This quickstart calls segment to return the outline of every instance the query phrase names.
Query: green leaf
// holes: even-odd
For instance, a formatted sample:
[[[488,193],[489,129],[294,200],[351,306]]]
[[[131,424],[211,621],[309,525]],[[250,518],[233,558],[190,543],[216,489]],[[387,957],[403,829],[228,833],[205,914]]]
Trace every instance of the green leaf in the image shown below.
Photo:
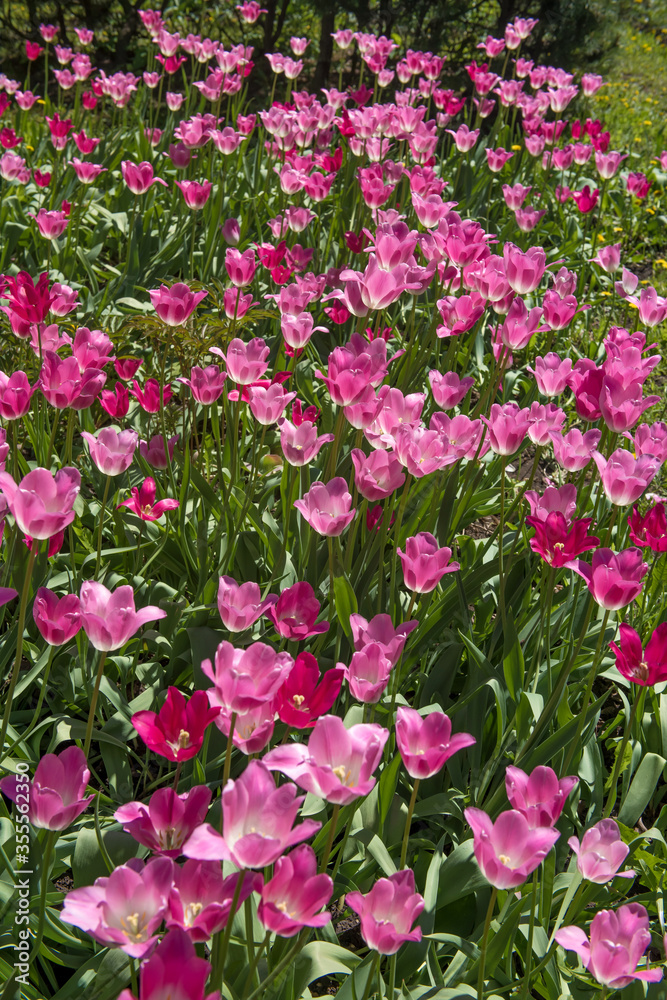
[[[523,653],[511,614],[508,614],[505,625],[504,640],[503,672],[508,689],[513,701],[516,703],[523,687],[525,667]]]
[[[654,793],[663,770],[667,762],[662,756],[652,753],[646,753],[629,788],[618,815],[619,821],[629,826],[634,826],[640,817]]]
[[[326,976],[352,972],[360,963],[360,958],[353,953],[339,945],[326,941],[311,941],[304,947],[295,960],[294,965],[294,998],[302,997],[307,986],[315,980]]]
[[[351,639],[352,633],[350,625],[350,614],[359,612],[355,593],[349,581],[345,575],[334,577],[334,594],[337,617],[346,635]]]

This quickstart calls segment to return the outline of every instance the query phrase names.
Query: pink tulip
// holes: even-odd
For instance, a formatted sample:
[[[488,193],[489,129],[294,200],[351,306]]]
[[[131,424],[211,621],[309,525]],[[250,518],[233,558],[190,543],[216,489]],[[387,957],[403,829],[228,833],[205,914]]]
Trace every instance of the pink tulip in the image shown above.
[[[418,620],[407,621],[395,628],[389,615],[385,614],[377,615],[369,621],[359,614],[353,612],[350,616],[350,625],[353,637],[354,649],[358,652],[371,643],[376,643],[382,646],[386,656],[393,666],[397,663],[402,653],[407,637],[418,625]]]
[[[90,774],[83,751],[74,745],[57,754],[47,754],[41,757],[29,786],[29,800],[28,817],[33,827],[59,831],[66,830],[88,806],[94,796],[84,797]],[[25,780],[17,778],[14,774],[0,780],[0,789],[11,801],[18,802],[19,792],[23,802]]]
[[[62,235],[66,228],[69,220],[67,215],[62,211],[48,211],[42,208],[36,214],[32,216],[35,220],[39,231],[42,236],[50,240],[56,239]]]
[[[575,560],[567,566],[578,573],[585,581],[591,594],[596,602],[606,610],[615,611],[625,607],[638,597],[642,589],[642,581],[649,568],[647,563],[643,562],[640,549],[629,548],[616,553],[607,548],[600,548],[593,553],[592,566],[580,560]]]
[[[633,449],[637,456],[648,455],[658,459],[661,463],[667,461],[667,425],[661,421],[650,425],[641,424],[636,428],[633,440]]]
[[[100,430],[96,436],[82,430],[82,436],[89,446],[91,459],[100,472],[108,476],[118,476],[127,470],[131,464],[138,441],[138,434],[132,430],[126,430],[119,432],[109,426]]]
[[[142,388],[136,379],[133,380],[133,387],[129,391],[137,400],[144,411],[148,413],[158,413],[163,405],[166,405],[173,396],[173,391],[170,385],[165,385],[160,391],[160,385],[154,377],[147,380]]]
[[[628,301],[632,302],[637,307],[641,321],[647,326],[653,327],[662,323],[667,316],[667,299],[658,296],[656,290],[652,287],[642,289],[639,297],[632,295],[627,296]]]
[[[6,420],[15,420],[25,415],[30,409],[32,395],[36,389],[37,385],[31,386],[27,376],[24,371],[15,371],[8,376],[0,370],[0,417]]]
[[[590,942],[583,929],[575,926],[562,927],[553,937],[564,948],[575,951],[580,957],[584,966],[598,982],[613,989],[621,989],[637,979],[647,982],[658,982],[662,980],[664,970],[657,968],[637,971],[637,966],[642,956],[651,943],[648,913],[642,905],[634,903],[620,906],[616,911],[606,910],[599,911],[590,924]]]
[[[527,366],[534,376],[539,390],[541,394],[550,397],[560,395],[568,385],[568,381],[572,368],[572,362],[570,358],[561,359],[556,353],[549,353],[544,358],[540,356],[536,357],[534,368]]]
[[[357,891],[346,894],[347,905],[361,917],[361,934],[368,947],[383,955],[393,955],[408,941],[417,942],[421,940],[422,928],[412,926],[425,906],[423,897],[415,891],[415,878],[412,869],[403,869],[386,878],[380,878],[366,896]]]
[[[433,535],[427,532],[421,532],[405,540],[405,553],[398,547],[397,552],[401,560],[405,584],[407,588],[417,593],[428,593],[435,589],[444,574],[458,571],[460,567],[457,562],[449,563],[453,551],[448,547],[439,547],[437,541]]]
[[[291,465],[297,467],[308,465],[316,458],[323,445],[334,441],[334,435],[330,433],[318,436],[315,424],[309,421],[303,421],[300,425],[296,426],[284,417],[279,422],[281,448],[287,462]]]
[[[273,876],[261,889],[261,900],[258,904],[258,918],[265,928],[283,937],[293,937],[304,927],[322,927],[331,920],[331,914],[322,908],[328,903],[333,892],[333,880],[325,873],[318,874],[316,854],[309,845],[298,845],[290,854],[277,859]]]
[[[559,432],[554,431],[550,435],[555,457],[559,465],[568,471],[580,471],[588,465],[600,441],[601,433],[597,428],[583,433],[577,428],[572,428],[567,434],[563,435]]]
[[[538,766],[529,775],[517,767],[510,766],[506,767],[506,791],[512,809],[521,812],[528,822],[530,828],[551,827],[558,821],[570,792],[578,782],[578,778],[570,777],[559,779],[553,769],[545,766]]]
[[[69,164],[74,170],[79,181],[87,185],[95,182],[102,172],[106,172],[108,169],[100,165],[92,163],[88,161],[82,161],[77,157],[73,157]]]
[[[178,282],[170,287],[163,285],[158,289],[149,291],[152,305],[161,321],[169,326],[181,326],[190,318],[199,304],[209,294],[204,290],[197,292],[192,291],[186,283]]]
[[[396,720],[396,743],[404,765],[411,777],[421,780],[431,777],[440,771],[448,759],[465,747],[473,745],[476,741],[469,733],[451,734],[451,722],[447,715],[438,711],[432,712],[423,717],[419,712],[411,708],[400,706],[397,711]]]
[[[19,528],[26,535],[39,540],[50,538],[64,530],[75,519],[74,503],[80,489],[81,479],[79,471],[70,467],[63,467],[53,476],[50,471],[38,467],[30,472],[17,484],[8,472],[0,472],[0,489]]]
[[[211,353],[216,353],[225,360],[229,378],[236,383],[242,385],[249,385],[261,379],[268,367],[268,357],[270,349],[262,338],[254,338],[247,344],[238,338],[234,338],[229,344],[225,353],[218,348],[213,348]]]
[[[265,765],[271,770],[277,770],[291,778],[302,788],[332,803],[345,805],[370,792],[377,782],[371,776],[381,759],[384,747],[389,735],[388,731],[375,724],[359,724],[346,729],[339,716],[328,715],[317,720],[307,744],[291,744],[274,748],[264,758]]]
[[[348,406],[361,401],[373,377],[373,361],[368,353],[356,354],[347,347],[336,347],[330,354],[328,360],[328,372],[326,376],[318,369],[314,370],[316,376],[324,381],[329,392],[332,402],[340,406]]]
[[[186,206],[193,210],[198,210],[202,209],[208,200],[212,189],[212,183],[209,181],[204,181],[200,183],[193,181],[175,181],[176,185],[181,190]]]
[[[355,471],[355,485],[360,495],[371,502],[387,498],[405,483],[405,477],[398,459],[390,452],[379,450],[373,451],[371,455],[367,456],[359,449],[352,449],[351,456]]]
[[[225,256],[225,267],[232,284],[239,288],[247,286],[252,283],[256,269],[256,257],[254,248],[250,248],[242,253],[236,248],[231,247],[227,249]]]
[[[220,708],[210,707],[205,692],[195,691],[187,702],[181,692],[176,687],[169,687],[166,700],[158,713],[146,710],[135,713],[132,717],[132,724],[145,744],[154,752],[178,763],[193,758],[201,748],[206,728],[219,714]]]
[[[660,463],[651,456],[646,455],[635,458],[632,453],[624,449],[617,449],[607,458],[597,451],[592,453],[599,472],[602,486],[606,496],[614,505],[623,506],[635,503],[647,488],[657,473]]]
[[[222,836],[208,824],[201,825],[186,842],[183,852],[185,856],[205,860],[230,860],[239,868],[262,868],[273,863],[290,847],[310,837],[320,829],[321,823],[308,819],[294,828],[294,824],[305,796],[296,796],[296,785],[288,783],[276,788],[274,779],[264,762],[251,760],[238,779],[228,781],[222,791],[223,832]]]
[[[238,220],[234,218],[228,218],[221,227],[221,233],[224,239],[227,243],[236,246],[240,240],[240,228]]]
[[[120,503],[118,507],[126,506],[137,516],[143,520],[153,521],[158,519],[168,510],[176,509],[179,505],[179,501],[169,498],[156,502],[156,484],[154,479],[147,478],[140,488],[132,487],[130,498]]]
[[[196,366],[191,369],[190,378],[181,377],[179,380],[190,387],[194,399],[202,405],[209,406],[219,398],[222,393],[224,382],[227,376],[226,372],[221,371],[217,365],[212,364],[203,369]]]
[[[160,183],[167,188],[167,183],[163,180],[154,176],[153,166],[150,162],[144,161],[137,165],[125,159],[121,164],[121,169],[124,182],[132,193],[136,195],[145,194],[154,183]]]
[[[286,313],[281,316],[281,331],[286,344],[293,350],[300,351],[308,344],[314,332],[328,332],[326,327],[314,326],[313,316],[307,312],[302,312],[297,315]]]
[[[534,292],[538,287],[546,269],[546,253],[541,247],[531,247],[525,252],[508,241],[504,246],[503,255],[506,275],[510,286],[517,294],[522,296]]]
[[[622,840],[617,822],[610,819],[603,819],[584,832],[581,842],[575,837],[571,837],[567,843],[577,856],[577,868],[584,879],[599,884],[605,884],[615,877],[634,878],[636,874],[634,870],[618,871],[629,853],[629,846]]]
[[[169,898],[166,922],[168,930],[179,928],[187,933],[190,941],[203,944],[226,926],[232,914],[232,904],[239,879],[243,880],[236,902],[236,912],[253,891],[260,891],[263,883],[261,875],[248,872],[234,873],[224,878],[219,861],[204,861],[189,860],[174,870],[174,883]],[[168,994],[166,998],[162,995],[155,1000],[180,1000],[180,995]],[[191,1000],[190,988],[182,1000]],[[216,994],[210,994],[208,999],[217,1000]]]
[[[530,421],[530,408],[521,408],[515,403],[511,402],[503,405],[495,404],[491,406],[489,418],[482,417],[483,422],[487,425],[492,449],[498,454],[508,456],[515,454],[526,437]]]
[[[315,482],[303,498],[295,501],[294,505],[311,527],[320,534],[329,537],[339,536],[345,531],[355,516],[356,509],[351,509],[352,496],[349,492],[346,480],[341,477],[337,477],[326,483],[319,481]]]
[[[56,353],[47,349],[43,355],[43,364],[40,374],[39,385],[44,396],[51,405],[59,409],[72,408],[78,410],[87,409],[99,394],[106,381],[106,374],[96,367],[90,367],[82,372],[75,357],[60,359]]]
[[[59,599],[53,591],[43,587],[38,589],[33,606],[33,618],[40,634],[49,645],[60,646],[70,641],[78,632],[82,625],[80,614],[80,604],[79,599],[76,595],[68,594]]]
[[[169,931],[162,939],[150,958],[142,963],[139,974],[140,980],[140,1000],[205,1000],[205,988],[211,969],[210,963],[197,955],[190,936],[181,929],[177,928]],[[118,1000],[138,1000],[128,988],[120,993]],[[215,994],[210,994],[207,1000],[214,1000]]]
[[[244,649],[236,649],[230,642],[224,641],[217,646],[214,667],[209,658],[200,663],[202,671],[215,685],[207,691],[212,706],[218,706],[228,711],[242,714],[272,700],[291,670],[294,662],[291,656],[285,652],[276,653],[272,647],[260,642],[252,643]]]
[[[600,265],[605,272],[612,273],[618,269],[620,265],[620,259],[621,244],[609,245],[600,248],[592,261]]]
[[[392,668],[392,663],[386,656],[384,648],[380,644],[371,642],[361,650],[354,653],[349,667],[345,667],[342,663],[337,664],[338,668],[343,668],[353,697],[364,704],[374,704],[378,702],[388,683]]]
[[[262,602],[259,585],[253,582],[239,584],[231,577],[224,576],[219,579],[218,598],[218,609],[225,627],[233,632],[241,632],[248,628],[262,616],[279,598],[275,595],[269,595]]]
[[[157,854],[176,859],[181,855],[181,847],[197,826],[204,822],[212,794],[206,786],[198,785],[180,796],[170,788],[159,789],[151,797],[147,805],[140,802],[129,802],[116,810],[114,817],[135,840]]]
[[[610,643],[610,647],[614,650],[616,658],[616,666],[620,673],[629,680],[644,686],[652,686],[667,679],[667,623],[660,624],[653,632],[644,651],[639,633],[623,622],[620,626],[620,647],[615,643]]]
[[[501,813],[494,824],[488,815],[482,810],[470,807],[464,811],[465,817],[473,831],[475,857],[487,881],[498,889],[513,889],[523,884],[531,873],[538,867],[554,845],[561,833],[550,827],[532,828],[524,814],[516,810],[508,810]]]
[[[175,446],[179,439],[179,435],[175,435],[169,439],[167,444],[169,459],[165,447],[164,439],[161,434],[153,436],[149,442],[141,440],[139,443],[139,448],[140,454],[145,461],[154,468],[161,469],[166,469],[170,461],[173,461]]]
[[[667,550],[667,517],[664,504],[660,502],[655,504],[642,516],[636,507],[628,520],[630,531],[630,538],[633,544],[643,548],[648,547],[658,554]]]
[[[312,728],[319,717],[329,712],[340,692],[345,671],[337,667],[328,670],[321,676],[316,658],[311,653],[303,652],[297,655],[293,668],[276,695],[275,708],[280,719],[293,729]]]
[[[215,721],[218,728],[225,737],[229,737],[231,731],[233,745],[246,755],[257,754],[263,751],[270,742],[274,732],[275,718],[274,700],[272,699],[241,713],[234,713],[223,707]],[[232,716],[235,716],[233,732],[232,731]]]
[[[79,927],[104,946],[119,947],[132,958],[141,958],[151,951],[158,939],[156,932],[163,921],[173,881],[174,865],[169,858],[159,857],[150,860],[146,865],[138,858],[133,858],[126,864],[114,869],[108,877],[98,878],[93,885],[72,890],[66,895],[60,917],[65,922]]]
[[[434,400],[437,406],[445,410],[449,410],[461,403],[474,383],[474,378],[470,377],[461,378],[454,372],[441,373],[436,370],[431,370],[428,375]]]
[[[119,649],[147,622],[158,620],[166,617],[166,612],[155,606],[148,606],[137,612],[135,608],[133,587],[126,585],[118,587],[113,593],[100,583],[92,581],[82,583],[80,592],[81,616],[82,624],[91,645],[97,650],[108,651]]]
[[[314,593],[312,586],[306,582],[299,582],[282,591],[277,601],[267,611],[267,615],[274,624],[279,634],[285,638],[298,641],[326,632],[329,628],[329,621],[317,623],[316,619],[320,615],[321,606]]]
[[[296,396],[296,392],[286,393],[282,386],[276,382],[267,387],[259,386],[250,386],[248,390],[250,410],[257,421],[264,426],[270,426],[278,421],[289,404]]]

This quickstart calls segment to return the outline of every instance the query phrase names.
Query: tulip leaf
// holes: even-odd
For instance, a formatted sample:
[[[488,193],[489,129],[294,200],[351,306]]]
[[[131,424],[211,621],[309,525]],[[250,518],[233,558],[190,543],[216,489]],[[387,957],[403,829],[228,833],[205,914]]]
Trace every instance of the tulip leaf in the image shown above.
[[[352,638],[352,632],[350,624],[350,615],[358,612],[358,608],[356,596],[352,587],[346,575],[334,576],[334,596],[337,616],[341,626],[348,638]]]
[[[297,998],[302,996],[307,986],[315,980],[326,976],[349,973],[359,966],[360,959],[352,952],[339,945],[326,941],[310,941],[302,950],[294,961],[294,971],[293,996]]]
[[[618,814],[619,821],[628,826],[633,826],[640,818],[654,793],[663,770],[667,762],[662,756],[652,753],[647,753],[642,760],[622,804]]]

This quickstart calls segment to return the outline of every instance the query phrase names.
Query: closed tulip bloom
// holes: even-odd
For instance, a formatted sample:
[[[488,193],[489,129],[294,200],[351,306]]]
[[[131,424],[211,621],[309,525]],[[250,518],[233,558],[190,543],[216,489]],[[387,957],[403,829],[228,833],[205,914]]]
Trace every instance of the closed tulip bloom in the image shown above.
[[[353,697],[365,704],[374,704],[378,702],[388,683],[392,668],[392,662],[386,657],[384,649],[380,644],[370,643],[361,650],[354,653],[349,668],[340,662],[337,666],[343,668]]]
[[[211,964],[196,954],[195,947],[189,935],[178,927],[168,931],[149,959],[142,963],[139,974],[141,1000],[205,1000],[205,988],[211,969]],[[137,1000],[128,988],[120,993],[118,1000]]]
[[[322,908],[329,902],[333,892],[333,881],[329,875],[322,873],[318,874],[317,859],[312,847],[302,844],[276,862],[273,878],[264,884],[257,912],[258,918],[265,928],[283,937],[293,937],[304,927],[322,927],[331,920],[331,914]]]
[[[511,807],[523,814],[532,828],[554,826],[561,814],[568,796],[570,792],[578,782],[578,778],[570,776],[559,780],[553,768],[538,765],[529,775],[517,767],[507,766],[505,782],[507,794]]]
[[[196,366],[192,368],[189,379],[183,377],[178,380],[190,387],[194,399],[202,405],[209,406],[219,398],[222,393],[227,373],[220,370],[219,366],[212,364],[203,369]]]
[[[609,646],[615,651],[617,669],[626,679],[643,686],[653,686],[667,679],[667,623],[662,623],[653,632],[644,651],[639,633],[623,622],[620,626],[620,646],[612,642]]]
[[[233,745],[246,755],[261,753],[271,740],[274,731],[275,717],[274,700],[272,699],[242,713],[234,713],[223,707],[215,721],[218,729],[228,738],[231,732]],[[232,733],[232,719],[234,715],[234,727]]]
[[[158,620],[166,617],[166,612],[155,606],[148,606],[136,612],[135,608],[133,588],[128,585],[117,587],[113,593],[100,583],[92,581],[82,583],[80,594],[82,625],[92,646],[99,651],[109,651],[119,649],[147,622]]]
[[[129,391],[121,382],[117,382],[114,393],[108,390],[104,390],[100,393],[99,400],[101,407],[114,419],[121,420],[127,415],[129,408]]]
[[[42,208],[37,214],[32,216],[35,220],[39,231],[42,236],[50,240],[53,240],[61,236],[67,227],[69,219],[64,211],[48,211]]]
[[[539,285],[546,268],[546,252],[540,247],[531,247],[525,252],[513,244],[509,242],[504,245],[503,254],[506,275],[510,286],[518,295],[525,295],[534,292]]]
[[[239,584],[232,578],[227,576],[222,576],[219,580],[219,584],[217,600],[219,612],[224,626],[232,632],[241,632],[248,628],[258,620],[278,599],[277,595],[268,595],[266,599],[262,601],[259,585],[253,581]]]
[[[298,641],[329,631],[329,621],[317,623],[316,619],[320,615],[321,606],[315,595],[313,588],[308,582],[299,582],[282,591],[278,599],[267,611],[267,615],[274,624],[279,634],[285,638]]]
[[[420,927],[412,927],[415,921],[424,908],[424,898],[416,892],[414,872],[410,869],[403,869],[386,878],[380,878],[366,896],[357,891],[346,894],[346,904],[360,916],[362,936],[368,947],[384,955],[393,955],[408,941],[419,942],[423,934]]]
[[[93,885],[73,890],[66,895],[60,916],[63,921],[78,927],[105,946],[118,947],[133,958],[141,958],[149,952],[158,940],[157,932],[166,912],[168,899],[173,883],[174,866],[170,858],[158,857],[150,860],[146,865],[138,858],[133,858],[126,864],[114,869],[108,877],[98,878]]]
[[[316,658],[311,653],[301,652],[297,656],[292,670],[279,690],[274,703],[278,717],[290,727],[300,729],[313,727],[318,718],[329,711],[339,695],[344,677],[344,670],[338,667],[330,669],[321,675]]]
[[[594,429],[583,433],[577,428],[573,428],[564,435],[556,431],[550,433],[555,459],[562,468],[569,472],[581,471],[589,464],[600,441],[601,431]]]
[[[83,797],[90,777],[85,756],[80,748],[72,746],[57,754],[46,754],[40,759],[29,787],[29,802],[28,817],[33,827],[61,831],[67,829],[88,806],[94,796]],[[11,775],[0,780],[0,791],[16,803],[19,794],[24,795],[25,778]]]
[[[236,872],[224,878],[219,861],[199,861],[191,859],[174,869],[174,882],[169,898],[166,924],[168,929],[181,928],[193,943],[205,943],[226,926],[232,912],[235,894],[239,879],[243,880],[240,890],[236,898],[236,913],[253,891],[260,891],[263,881],[261,874],[246,872]],[[181,994],[168,993],[159,995],[155,1000],[180,1000]],[[188,981],[188,990],[182,1000],[192,1000],[191,985]]]
[[[332,402],[340,406],[348,406],[360,402],[364,396],[373,378],[373,362],[369,354],[365,353],[356,354],[347,347],[337,347],[329,354],[327,376],[316,368],[315,375],[326,383]]]
[[[355,485],[360,495],[371,502],[385,499],[406,483],[401,464],[392,452],[380,450],[374,450],[370,456],[366,456],[361,449],[352,449],[351,456],[355,471]]]
[[[461,403],[474,383],[474,378],[470,377],[461,378],[454,372],[441,373],[436,370],[431,370],[428,375],[434,400],[437,406],[445,410],[451,409]]]
[[[364,649],[369,643],[379,643],[383,648],[386,656],[394,667],[400,658],[408,636],[419,624],[417,620],[406,621],[395,628],[389,615],[385,614],[376,615],[369,621],[356,612],[350,615],[350,627],[352,632],[354,648],[357,651]]]
[[[605,884],[615,877],[634,878],[636,874],[634,870],[619,871],[629,852],[629,846],[623,842],[617,823],[611,819],[603,819],[584,832],[581,842],[575,837],[571,837],[567,843],[577,856],[577,868],[584,879],[597,884]]]
[[[590,942],[583,929],[575,926],[562,927],[555,935],[555,940],[564,948],[575,951],[580,957],[584,966],[598,982],[613,989],[621,989],[637,979],[647,982],[660,982],[663,977],[663,970],[659,968],[637,970],[638,963],[651,943],[651,935],[647,910],[641,904],[634,903],[621,906],[615,911],[603,910],[595,914],[590,927]]]
[[[126,160],[121,162],[121,170],[124,182],[132,193],[136,195],[140,195],[146,193],[153,184],[158,183],[166,187],[168,186],[165,181],[154,176],[154,171],[153,166],[150,162],[144,161],[138,165]]]
[[[638,597],[642,590],[642,581],[649,568],[648,564],[643,562],[641,551],[636,548],[629,548],[616,553],[607,548],[601,548],[594,551],[591,566],[579,559],[569,563],[567,567],[578,573],[584,579],[593,598],[600,606],[610,611],[616,611],[625,607]]]
[[[602,486],[606,496],[614,505],[623,506],[634,503],[640,498],[657,473],[661,463],[647,454],[636,459],[632,453],[624,449],[617,449],[607,458],[597,451],[592,454],[598,469]]]
[[[179,439],[180,435],[175,435],[169,439],[167,443],[168,451],[168,458],[163,436],[160,434],[153,436],[149,442],[141,440],[139,443],[139,448],[140,454],[145,461],[154,468],[159,469],[167,469],[169,461],[173,461],[175,446]]]
[[[222,791],[223,832],[222,836],[207,823],[197,829],[186,843],[183,854],[201,860],[230,860],[239,868],[262,868],[275,862],[288,848],[309,838],[320,829],[321,823],[311,820],[293,826],[305,797],[296,795],[297,790],[295,784],[287,783],[277,788],[273,777],[264,762],[251,760],[238,779],[228,781]]]
[[[603,418],[608,428],[615,432],[623,432],[628,430],[636,424],[647,409],[653,406],[661,400],[661,396],[653,395],[644,398],[641,384],[633,382],[626,386],[618,379],[604,376],[599,397],[599,407]]]
[[[43,468],[36,468],[30,472],[17,484],[8,472],[0,472],[0,489],[19,528],[26,535],[39,540],[50,538],[64,530],[75,519],[74,503],[80,491],[81,477],[77,469],[70,467],[63,467],[53,476],[50,471]]]
[[[273,383],[267,387],[257,386],[250,386],[248,390],[249,396],[249,407],[256,420],[263,426],[268,426],[275,423],[281,418],[284,411],[289,404],[296,396],[296,392],[286,393],[281,384]]]
[[[643,517],[637,508],[633,508],[633,513],[628,519],[630,531],[630,538],[633,544],[642,548],[649,547],[652,551],[659,553],[667,551],[667,517],[664,503],[658,502],[649,509]]]
[[[458,571],[460,567],[458,563],[449,561],[453,551],[448,547],[440,548],[437,541],[433,535],[427,532],[421,532],[405,540],[405,553],[398,547],[397,552],[401,560],[405,584],[407,588],[417,593],[428,593],[435,589],[444,574]]]
[[[271,770],[277,770],[294,780],[302,788],[332,803],[345,805],[370,792],[377,782],[371,775],[379,763],[390,732],[375,724],[359,724],[346,729],[342,720],[338,716],[328,715],[319,719],[312,731],[308,744],[291,744],[274,748],[264,758],[265,765]]]
[[[80,410],[88,408],[104,387],[107,377],[105,373],[96,367],[90,367],[81,372],[77,359],[72,356],[61,360],[54,351],[45,350],[39,381],[39,385],[44,396],[51,405],[59,409],[71,408]]]
[[[158,289],[149,291],[152,305],[161,321],[169,326],[180,326],[188,320],[199,304],[209,294],[204,290],[197,292],[192,291],[188,285],[182,282],[178,282],[170,287],[163,285]]]
[[[473,745],[476,741],[469,733],[452,734],[451,720],[444,713],[437,711],[422,717],[418,711],[401,705],[396,712],[396,743],[404,765],[411,777],[417,780],[421,780],[431,777],[440,771],[448,759],[465,747]]]
[[[195,691],[188,701],[176,687],[169,687],[166,700],[158,713],[146,710],[135,713],[132,717],[132,724],[143,741],[152,751],[175,762],[181,762],[193,758],[201,748],[207,726],[218,716],[220,708],[210,707],[205,691]]]
[[[217,348],[212,348],[212,353],[216,353],[225,360],[229,378],[236,383],[242,385],[249,385],[261,379],[268,367],[268,358],[270,349],[262,338],[254,338],[246,344],[238,338],[234,338],[228,345],[226,353]]]
[[[346,530],[356,514],[356,509],[351,509],[352,496],[349,492],[346,480],[341,477],[336,477],[327,483],[316,481],[302,499],[295,501],[294,505],[313,529],[322,535],[329,537],[339,536]]]
[[[110,426],[100,429],[96,436],[85,431],[81,434],[89,447],[91,459],[100,472],[108,476],[118,476],[127,470],[131,464],[138,442],[138,433],[132,430],[124,430],[120,433]]]
[[[193,181],[176,181],[175,183],[180,189],[187,207],[194,210],[198,210],[204,207],[211,193],[212,185],[210,181],[197,182]]]
[[[498,455],[509,456],[515,454],[527,436],[528,428],[530,424],[530,408],[521,408],[515,403],[511,402],[503,405],[494,403],[491,407],[489,418],[483,417],[481,418],[488,428],[491,447]]]
[[[550,397],[559,396],[567,387],[570,374],[572,370],[572,362],[570,358],[561,359],[558,354],[551,352],[544,357],[536,356],[533,369],[527,365],[527,370],[531,371],[541,394]]]
[[[498,889],[513,889],[523,884],[531,873],[539,866],[560,836],[558,831],[550,827],[532,828],[523,813],[516,810],[508,810],[501,813],[495,823],[483,810],[471,807],[465,810],[465,817],[473,831],[475,857],[487,881]]]
[[[114,812],[114,819],[138,842],[157,854],[176,859],[181,855],[181,847],[195,829],[204,822],[213,792],[205,786],[200,785],[179,796],[172,788],[162,788],[154,793],[147,804],[135,801],[124,804]]]
[[[281,448],[287,462],[292,466],[299,467],[307,465],[316,458],[323,445],[334,441],[334,435],[330,433],[318,436],[315,423],[304,420],[298,427],[284,417],[279,422]]]
[[[32,395],[37,388],[37,384],[31,387],[27,375],[22,371],[15,371],[8,376],[0,370],[0,417],[6,420],[15,420],[25,415],[30,409]]]
[[[219,706],[229,711],[242,714],[266,702],[272,700],[291,670],[294,662],[291,656],[285,652],[277,653],[272,647],[260,642],[252,643],[244,649],[236,649],[230,642],[224,641],[217,647],[214,666],[208,658],[201,663],[201,670],[215,685],[207,691],[212,706]]]
[[[58,646],[65,644],[77,634],[82,625],[80,614],[80,603],[77,595],[69,594],[60,598],[52,591],[43,587],[38,589],[33,606],[33,618],[38,629],[43,638],[49,645]]]

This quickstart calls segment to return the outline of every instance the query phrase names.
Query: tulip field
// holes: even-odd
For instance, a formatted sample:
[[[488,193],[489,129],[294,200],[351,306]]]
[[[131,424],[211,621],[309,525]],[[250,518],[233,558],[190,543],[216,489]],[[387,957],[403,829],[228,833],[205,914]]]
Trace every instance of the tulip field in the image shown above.
[[[93,26],[43,24],[26,43],[21,79],[0,75],[0,1000],[400,1000],[564,1000],[664,998],[667,849],[667,551],[665,343],[667,304],[655,259],[667,255],[667,150],[648,158],[619,147],[594,110],[602,76],[572,73],[522,56],[537,22],[517,16],[500,37],[486,36],[457,90],[444,57],[344,26],[334,33],[333,85],[314,94],[304,84],[314,44],[305,37],[253,64],[264,10],[250,0],[238,6],[237,42],[147,9],[140,12],[149,64],[141,74],[95,68]]]

